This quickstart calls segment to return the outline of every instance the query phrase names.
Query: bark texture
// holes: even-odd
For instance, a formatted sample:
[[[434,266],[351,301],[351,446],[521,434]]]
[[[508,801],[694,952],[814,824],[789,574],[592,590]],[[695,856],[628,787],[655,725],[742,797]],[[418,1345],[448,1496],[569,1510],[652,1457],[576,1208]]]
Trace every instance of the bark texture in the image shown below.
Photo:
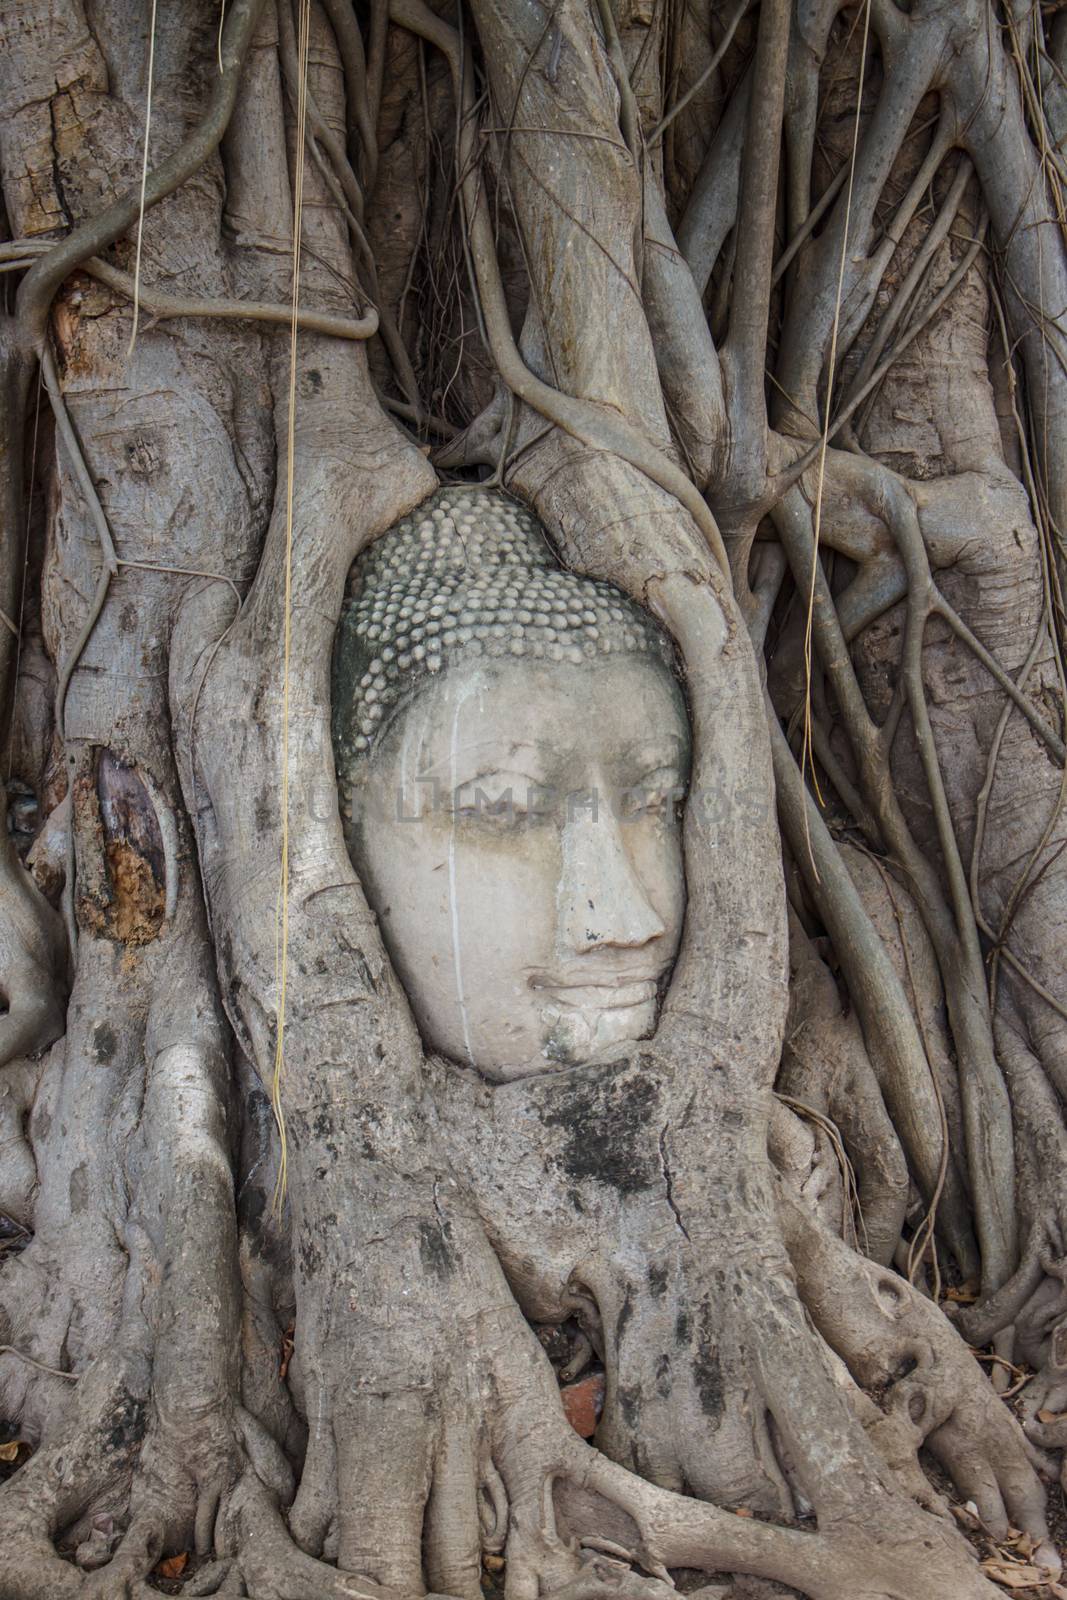
[[[989,1],[734,6],[654,0],[485,0],[439,8],[419,0],[195,0],[146,15],[127,0],[0,0],[0,166],[5,214],[0,379],[0,1409],[19,1448],[7,1482],[0,1596],[108,1600],[178,1585],[181,1593],[279,1600],[445,1594],[472,1600],[500,1580],[508,1600],[663,1600],[682,1568],[821,1600],[991,1600],[999,1545],[1051,1584],[1062,1565],[1046,1520],[1067,1436],[1067,884],[1062,579],[1067,566],[1067,245],[1062,225],[1064,28]],[[617,585],[660,617],[679,646],[693,729],[685,936],[655,1037],[621,1060],[499,1085],[426,1052],[342,839],[330,742],[330,659],[347,574],[357,554],[444,477],[491,478],[535,508],[567,566]],[[604,1406],[590,1443],[571,1428],[548,1348],[604,1370]]]

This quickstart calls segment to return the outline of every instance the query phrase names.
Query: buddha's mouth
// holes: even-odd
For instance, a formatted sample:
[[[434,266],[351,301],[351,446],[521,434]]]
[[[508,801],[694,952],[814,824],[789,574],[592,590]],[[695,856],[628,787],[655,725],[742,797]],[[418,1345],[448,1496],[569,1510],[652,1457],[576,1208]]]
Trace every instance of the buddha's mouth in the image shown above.
[[[648,1005],[656,1000],[659,981],[655,978],[634,979],[613,977],[594,982],[584,981],[578,982],[547,979],[532,979],[529,986],[548,996],[557,1004],[567,1009],[584,1010],[626,1010]]]

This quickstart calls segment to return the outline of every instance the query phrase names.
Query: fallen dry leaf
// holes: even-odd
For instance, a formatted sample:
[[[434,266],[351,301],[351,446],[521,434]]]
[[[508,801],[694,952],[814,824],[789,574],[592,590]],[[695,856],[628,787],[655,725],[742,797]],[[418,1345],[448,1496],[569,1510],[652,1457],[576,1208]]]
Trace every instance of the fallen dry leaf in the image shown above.
[[[1044,1570],[1027,1563],[1016,1563],[989,1558],[980,1563],[981,1571],[993,1581],[1007,1588],[1014,1589],[1023,1589],[1041,1586],[1046,1582],[1047,1574]]]
[[[189,1557],[187,1552],[182,1552],[159,1562],[155,1570],[156,1576],[166,1579],[176,1579],[180,1577],[188,1563]]]
[[[11,1462],[16,1460],[21,1441],[15,1440],[0,1445],[0,1461]]]
[[[1058,1413],[1043,1409],[1039,1409],[1036,1414],[1037,1420],[1043,1423],[1053,1423],[1067,1418],[1067,1413]]]

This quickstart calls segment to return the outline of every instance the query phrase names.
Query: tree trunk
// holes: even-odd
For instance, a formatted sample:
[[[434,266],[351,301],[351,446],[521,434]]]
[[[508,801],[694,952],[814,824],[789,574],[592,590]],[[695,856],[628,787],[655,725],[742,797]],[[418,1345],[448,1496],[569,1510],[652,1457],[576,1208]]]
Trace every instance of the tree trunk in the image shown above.
[[[396,1593],[655,1600],[692,1568],[750,1595],[784,1591],[818,1600],[980,1600],[998,1577],[1054,1584],[1062,1565],[1046,1517],[1067,1435],[1067,888],[1063,631],[1067,249],[1061,218],[1060,33],[995,5],[726,6],[485,0],[438,11],[423,0],[247,0],[141,9],[118,0],[2,0],[0,31],[5,304],[0,323],[0,736],[7,768],[0,806],[0,1396],[12,1443],[1,1597],[239,1594],[257,1600]],[[498,1084],[427,1049],[344,841],[331,743],[332,648],[352,562],[442,481],[491,482],[532,507],[566,568],[615,586],[658,617],[676,643],[694,744],[684,828],[686,927],[654,1035],[618,1057]],[[574,1376],[591,1362],[597,1426],[572,1427]]]

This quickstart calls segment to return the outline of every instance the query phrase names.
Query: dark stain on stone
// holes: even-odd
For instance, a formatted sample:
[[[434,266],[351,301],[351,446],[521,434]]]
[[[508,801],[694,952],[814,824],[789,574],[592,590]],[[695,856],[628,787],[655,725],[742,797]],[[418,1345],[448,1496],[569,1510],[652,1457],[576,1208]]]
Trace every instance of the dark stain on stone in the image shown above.
[[[124,757],[104,746],[94,751],[95,780],[87,773],[75,783],[75,813],[87,846],[79,855],[78,917],[91,932],[127,945],[143,945],[157,938],[163,922],[166,872],[163,843],[154,804],[137,770]]]
[[[666,1291],[668,1273],[665,1265],[657,1264],[650,1264],[648,1268],[648,1287],[652,1297],[658,1299],[662,1297]]]
[[[447,1278],[452,1275],[455,1265],[453,1252],[450,1242],[451,1228],[446,1220],[435,1226],[427,1220],[420,1220],[419,1225],[419,1253],[424,1268],[439,1278]]]
[[[309,1279],[315,1277],[321,1269],[323,1262],[322,1253],[305,1227],[301,1233],[298,1248],[300,1261],[305,1279]]]
[[[628,1287],[617,1316],[615,1333],[617,1348],[620,1344],[626,1329],[633,1316],[633,1307],[631,1291]]]
[[[711,1307],[705,1304],[701,1309],[700,1332],[693,1358],[693,1369],[694,1381],[703,1411],[713,1426],[717,1427],[721,1421],[725,1408],[725,1386],[717,1347],[714,1337]]]
[[[113,1453],[124,1452],[137,1448],[143,1440],[146,1429],[146,1402],[127,1393],[123,1396],[110,1419],[106,1439],[106,1448]]]
[[[656,1086],[639,1077],[618,1075],[617,1065],[611,1076],[577,1078],[553,1091],[553,1105],[544,1114],[545,1125],[565,1131],[561,1149],[551,1157],[553,1164],[572,1180],[597,1182],[620,1193],[633,1193],[650,1188],[659,1181],[660,1171],[654,1139],[648,1133],[654,1122],[657,1097]]]
[[[335,1132],[333,1122],[327,1109],[323,1108],[318,1112],[312,1125],[313,1132],[322,1143],[326,1151],[336,1159],[338,1155],[338,1151],[332,1137]]]
[[[627,1427],[632,1431],[636,1431],[639,1425],[641,1413],[641,1394],[638,1386],[632,1387],[620,1385],[617,1391],[617,1398],[619,1410]]]
[[[263,1216],[266,1208],[266,1197],[263,1189],[257,1185],[245,1185],[241,1192],[237,1208],[239,1227],[254,1239],[254,1247],[258,1250]]]
[[[160,464],[160,453],[158,441],[147,432],[138,432],[130,437],[126,443],[125,451],[130,470],[134,476],[145,478],[154,475]]]
[[[97,1063],[106,1064],[114,1058],[117,1048],[118,1041],[115,1032],[108,1023],[99,1023],[94,1029],[92,1035],[92,1047]]]

